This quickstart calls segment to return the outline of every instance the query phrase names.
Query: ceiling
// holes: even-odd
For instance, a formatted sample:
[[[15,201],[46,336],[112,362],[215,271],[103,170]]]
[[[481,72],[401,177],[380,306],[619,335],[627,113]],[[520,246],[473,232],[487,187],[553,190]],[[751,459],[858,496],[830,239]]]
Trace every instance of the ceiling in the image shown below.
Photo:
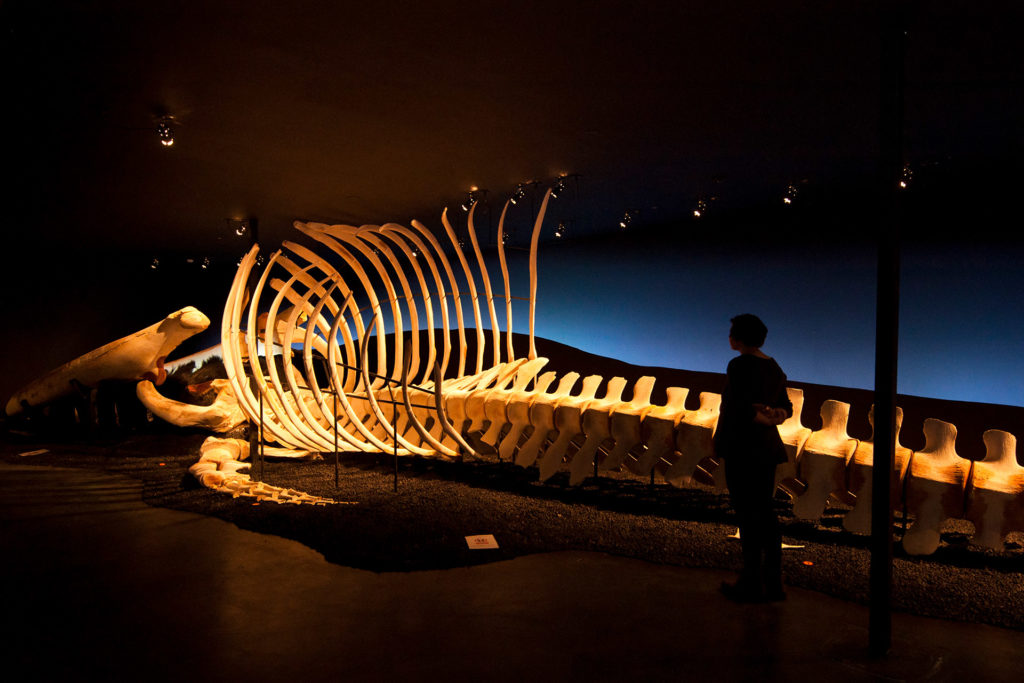
[[[765,2],[348,2],[184,0],[176,3],[22,1],[2,3],[5,40],[5,147],[17,178],[7,184],[5,219],[9,240],[45,240],[46,245],[219,253],[236,251],[228,220],[254,218],[265,243],[288,238],[293,219],[362,224],[419,219],[435,228],[445,207],[456,208],[471,187],[487,188],[493,215],[519,182],[537,181],[541,191],[561,174],[573,174],[571,199],[561,210],[579,234],[614,229],[625,210],[647,223],[670,223],[687,217],[700,197],[722,210],[779,201],[789,182],[810,193],[855,186],[871,173],[877,158],[881,21],[875,3]],[[1021,11],[1017,2],[954,2],[935,8],[923,3],[911,13],[907,55],[906,144],[907,158],[920,165],[970,169],[1012,163],[1021,147]],[[162,148],[156,136],[156,118],[173,115],[176,144]]]

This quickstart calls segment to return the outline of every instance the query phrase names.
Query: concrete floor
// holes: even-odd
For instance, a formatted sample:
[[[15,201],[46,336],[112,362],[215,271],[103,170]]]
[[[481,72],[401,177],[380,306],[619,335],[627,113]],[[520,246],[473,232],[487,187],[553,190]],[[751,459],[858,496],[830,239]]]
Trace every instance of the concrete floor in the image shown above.
[[[137,481],[88,471],[0,464],[0,539],[3,550],[3,657],[8,671],[24,671],[26,680],[199,680],[608,681],[953,681],[969,676],[978,681],[1020,681],[1024,665],[1024,632],[894,614],[894,653],[882,661],[866,658],[867,608],[792,588],[787,603],[739,607],[727,601],[716,591],[726,572],[682,568],[582,552],[557,553],[446,571],[380,574],[328,564],[320,555],[296,542],[241,530],[215,518],[145,506]]]

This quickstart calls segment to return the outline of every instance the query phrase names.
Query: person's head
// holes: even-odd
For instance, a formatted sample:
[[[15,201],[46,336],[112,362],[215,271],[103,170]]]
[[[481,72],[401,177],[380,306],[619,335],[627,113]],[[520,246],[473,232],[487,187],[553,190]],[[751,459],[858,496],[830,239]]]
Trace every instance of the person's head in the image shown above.
[[[759,348],[764,344],[767,333],[767,328],[763,322],[756,316],[752,314],[741,314],[731,319],[730,338],[750,348]]]

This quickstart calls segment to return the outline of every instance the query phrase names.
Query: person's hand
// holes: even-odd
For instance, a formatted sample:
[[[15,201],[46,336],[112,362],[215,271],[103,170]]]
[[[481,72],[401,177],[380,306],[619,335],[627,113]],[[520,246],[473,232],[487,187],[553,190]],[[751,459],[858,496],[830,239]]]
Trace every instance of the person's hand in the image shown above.
[[[786,410],[782,408],[774,408],[761,404],[754,404],[755,412],[754,420],[761,424],[777,426],[785,422],[788,416]]]

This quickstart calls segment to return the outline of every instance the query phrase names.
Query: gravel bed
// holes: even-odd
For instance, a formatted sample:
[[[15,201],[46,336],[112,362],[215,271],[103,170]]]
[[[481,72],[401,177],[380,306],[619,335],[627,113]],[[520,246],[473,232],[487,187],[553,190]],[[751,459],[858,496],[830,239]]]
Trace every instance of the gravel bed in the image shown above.
[[[198,458],[198,447],[206,435],[179,430],[126,436],[115,441],[44,443],[8,435],[0,446],[3,461],[44,466],[80,467],[128,475],[143,481],[143,498],[148,504],[216,516],[245,529],[294,539],[322,553],[329,562],[381,572],[450,568],[503,560],[531,553],[571,550],[594,551],[671,565],[736,570],[740,565],[739,543],[729,536],[736,530],[726,496],[698,484],[679,489],[614,472],[571,488],[564,474],[538,483],[536,470],[490,460],[454,462],[409,458],[400,460],[396,491],[393,459],[384,455],[342,454],[338,464],[339,488],[335,487],[335,460],[265,462],[262,480],[351,503],[327,506],[296,506],[237,499],[202,488],[186,471]],[[925,558],[908,557],[897,547],[893,570],[893,608],[915,614],[1024,630],[1024,534],[1011,534],[1006,551],[996,552],[970,545],[971,523],[947,522],[938,552]],[[818,524],[794,520],[788,502],[778,501],[785,543],[804,547],[784,551],[785,582],[864,604],[868,599],[869,540],[842,530],[842,509],[830,509]],[[500,547],[495,550],[469,550],[465,536],[493,533]],[[18,452],[47,448],[46,454],[20,458]]]

